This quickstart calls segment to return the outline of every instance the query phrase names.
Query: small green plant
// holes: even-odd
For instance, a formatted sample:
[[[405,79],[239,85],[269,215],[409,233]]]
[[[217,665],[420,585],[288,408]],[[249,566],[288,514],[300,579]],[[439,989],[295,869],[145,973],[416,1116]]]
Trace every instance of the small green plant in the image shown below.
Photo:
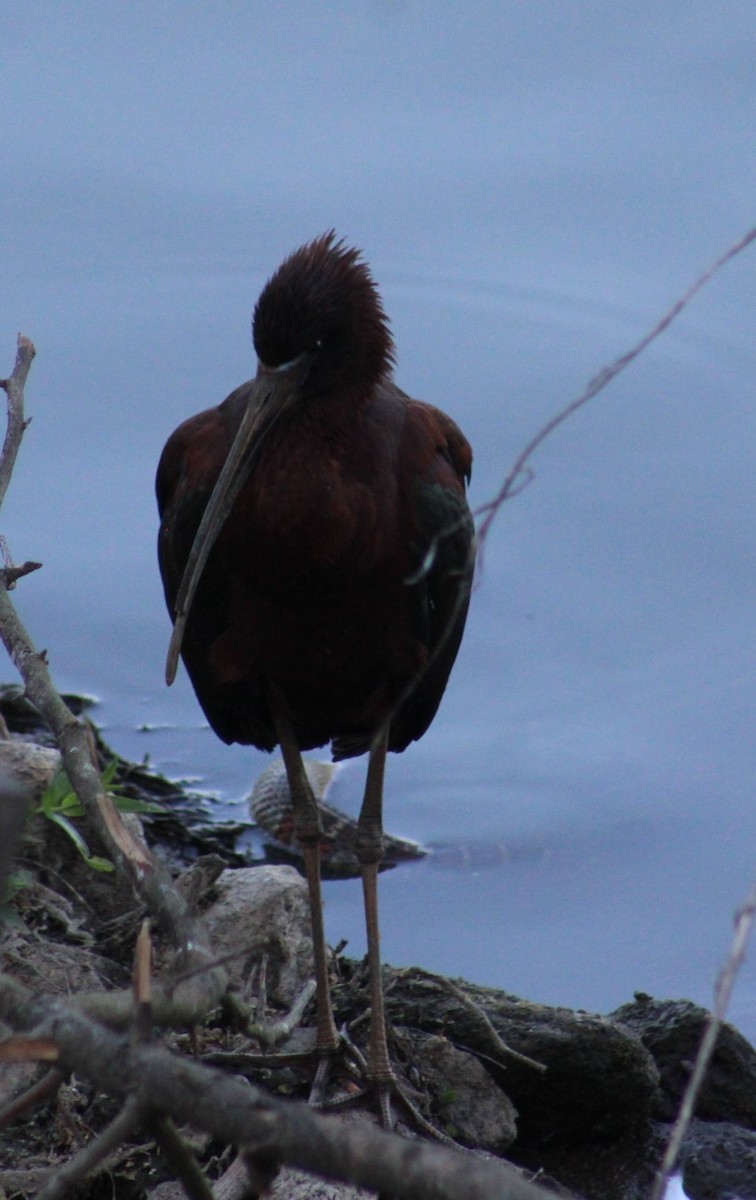
[[[63,830],[92,869],[103,872],[114,871],[114,865],[109,859],[92,854],[85,839],[73,822],[84,815],[84,810],[65,772],[59,770],[42,796],[36,812],[44,816]],[[117,767],[117,760],[113,759],[102,774],[101,781],[105,792],[109,794],[120,812],[152,813],[164,811],[162,806],[127,797],[122,794],[120,786],[114,783]]]
[[[23,927],[23,922],[14,908],[14,901],[19,894],[32,886],[33,880],[30,872],[22,868],[17,868],[8,875],[5,887],[5,894],[0,897],[0,927]]]

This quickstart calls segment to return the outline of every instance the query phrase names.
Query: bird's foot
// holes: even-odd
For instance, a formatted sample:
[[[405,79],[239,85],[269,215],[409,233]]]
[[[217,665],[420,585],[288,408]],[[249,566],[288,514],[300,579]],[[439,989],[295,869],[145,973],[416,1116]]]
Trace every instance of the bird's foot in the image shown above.
[[[439,1129],[425,1117],[406,1089],[394,1078],[390,1081],[371,1081],[355,1092],[321,1102],[317,1105],[322,1111],[335,1112],[368,1101],[374,1101],[383,1128],[389,1131],[395,1131],[397,1119],[394,1113],[394,1106],[399,1110],[401,1122],[417,1133],[422,1134],[442,1144],[459,1149],[464,1147]]]
[[[364,1102],[373,1103],[383,1129],[394,1131],[397,1123],[394,1108],[398,1110],[402,1124],[415,1131],[443,1144],[460,1148],[460,1144],[437,1128],[422,1112],[410,1094],[409,1088],[401,1083],[392,1069],[381,1074],[380,1078],[371,1078],[367,1061],[345,1027],[339,1032],[343,1051],[342,1062],[353,1079],[360,1083],[347,1093],[326,1099],[325,1094],[335,1056],[320,1058],[310,1097],[310,1104],[322,1110],[331,1112],[353,1107]]]
[[[316,1069],[311,1086],[308,1104],[319,1109],[327,1106],[326,1095],[334,1064],[338,1051],[317,1051],[318,1056]]]

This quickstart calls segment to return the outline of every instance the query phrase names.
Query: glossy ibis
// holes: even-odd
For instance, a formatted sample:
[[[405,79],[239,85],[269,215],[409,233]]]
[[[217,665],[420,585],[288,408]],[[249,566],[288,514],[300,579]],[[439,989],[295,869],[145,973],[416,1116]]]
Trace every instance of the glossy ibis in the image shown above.
[[[219,738],[268,750],[281,745],[309,887],[315,957],[320,1091],[338,1040],[330,1002],[320,883],[318,809],[303,768],[301,752],[330,742],[335,760],[370,752],[356,847],[363,875],[372,1010],[368,1075],[379,1091],[385,1116],[394,1078],[387,1051],[380,973],[376,875],[382,854],[382,798],[386,751],[401,751],[425,733],[437,710],[463,634],[473,570],[474,532],[464,488],[471,471],[471,448],[454,422],[440,410],[408,397],[392,381],[393,343],[377,288],[360,254],[329,233],[296,250],[275,272],[260,294],[252,322],[258,373],[219,404],[184,422],[168,439],[157,472],[160,570],[174,628],[166,674],[171,683],[181,654],[205,715]]]

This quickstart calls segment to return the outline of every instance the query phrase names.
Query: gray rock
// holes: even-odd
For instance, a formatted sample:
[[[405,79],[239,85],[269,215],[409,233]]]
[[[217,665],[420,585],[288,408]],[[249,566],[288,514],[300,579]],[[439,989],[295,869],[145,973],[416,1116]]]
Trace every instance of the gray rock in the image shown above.
[[[218,956],[235,955],[226,966],[233,983],[242,989],[248,984],[251,972],[267,955],[267,995],[274,1002],[288,1007],[314,973],[307,887],[305,881],[292,866],[262,866],[223,871],[214,886],[218,897],[204,915],[207,929],[215,952]]]
[[[683,1180],[684,1187],[691,1200],[756,1200],[756,1133],[726,1122],[712,1122],[694,1121],[687,1135],[682,1152]]]
[[[36,801],[46,789],[61,766],[61,757],[59,751],[41,746],[36,743],[12,739],[14,740],[0,740],[0,771],[5,779],[13,781],[22,791],[29,801]]]
[[[662,1096],[659,1112],[661,1119],[672,1121],[676,1116],[709,1016],[706,1010],[686,1000],[659,1001],[637,992],[635,1001],[616,1010],[611,1017],[634,1031],[654,1058],[660,1074]],[[736,1029],[725,1023],[721,1028],[715,1049],[696,1107],[696,1116],[712,1121],[730,1121],[756,1131],[756,1051]]]
[[[456,1047],[444,1037],[396,1031],[404,1051],[410,1048],[413,1064],[432,1099],[432,1115],[437,1126],[449,1136],[463,1143],[500,1154],[513,1143],[517,1135],[516,1119],[518,1115],[513,1104],[474,1055]]]
[[[518,1146],[557,1142],[563,1143],[624,1138],[648,1116],[658,1096],[658,1073],[652,1057],[637,1034],[614,1019],[526,1002],[499,991],[457,981],[464,992],[486,1015],[506,1045],[546,1066],[545,1073],[510,1058],[501,1058],[482,1019],[422,972],[384,970],[389,1018],[394,1024],[442,1034],[455,1044],[481,1056],[487,1072],[512,1101],[518,1113]]]

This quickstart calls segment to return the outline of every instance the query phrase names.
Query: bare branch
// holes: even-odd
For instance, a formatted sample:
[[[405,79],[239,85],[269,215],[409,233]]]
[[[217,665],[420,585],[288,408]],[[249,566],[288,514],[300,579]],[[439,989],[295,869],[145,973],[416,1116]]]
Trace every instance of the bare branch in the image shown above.
[[[213,1192],[209,1182],[198,1164],[190,1147],[181,1136],[172,1120],[166,1116],[158,1116],[148,1122],[149,1132],[153,1134],[163,1155],[183,1187],[190,1200],[213,1200]]]
[[[56,736],[69,780],[120,872],[125,875],[157,921],[165,928],[187,965],[209,964],[213,958],[203,924],[190,913],[187,903],[174,885],[165,866],[152,856],[144,842],[126,826],[112,800],[102,788],[93,742],[87,725],[72,714],[54,687],[47,666],[45,652],[38,653],[12,605],[7,591],[14,581],[7,571],[0,571],[0,637],[23,680],[26,693]],[[0,502],[5,494],[24,428],[24,386],[35,351],[30,339],[19,336],[17,360],[11,377],[1,383],[9,397],[9,422],[0,463]],[[221,967],[205,971],[178,987],[178,1000],[200,1017],[217,1003],[227,984],[227,974]]]
[[[17,356],[13,372],[9,379],[0,381],[0,386],[6,391],[8,399],[8,424],[0,459],[0,507],[7,491],[25,427],[24,414],[24,389],[29,370],[36,352],[33,344],[25,335],[19,334],[17,344]]]
[[[6,538],[0,534],[0,551],[5,565],[2,573],[8,590],[12,590],[15,586],[16,581],[20,578],[36,570],[41,568],[42,564],[35,562],[27,562],[17,567],[12,561]]]
[[[49,1099],[59,1088],[64,1077],[54,1068],[49,1071],[38,1081],[0,1110],[0,1129],[16,1120],[23,1113]]]
[[[497,1032],[485,1011],[457,986],[452,979],[418,968],[411,968],[404,973],[420,980],[429,980],[450,994],[468,1011],[475,1017],[487,1034],[496,1053],[502,1059],[509,1058],[542,1073],[548,1068],[542,1063],[513,1049],[506,1044]],[[497,1065],[504,1067],[505,1063],[497,1061]]]
[[[20,565],[7,567],[0,572],[8,590],[12,590],[15,586],[17,580],[41,568],[43,564],[33,561],[28,561]]]
[[[129,1138],[140,1124],[140,1108],[134,1100],[128,1100],[119,1114],[105,1129],[77,1154],[63,1165],[57,1168],[48,1182],[41,1187],[37,1194],[37,1200],[63,1200],[91,1173],[98,1167],[118,1148],[121,1143]]]
[[[103,790],[99,772],[94,762],[90,734],[86,725],[72,714],[53,686],[44,657],[37,652],[16,613],[0,578],[0,636],[24,681],[26,694],[47,722],[58,740],[67,775],[78,797],[92,819],[98,834],[122,874],[129,878],[135,890],[178,949],[184,964],[209,968],[177,985],[169,999],[170,1011],[184,1023],[199,1018],[217,1004],[227,985],[227,976],[223,967],[212,967],[213,955],[203,923],[189,912],[186,902],[174,885],[166,868],[126,826],[111,799]],[[100,1019],[106,1020],[111,1007],[115,1016],[125,1006],[126,1014],[130,1013],[133,1000],[108,995],[100,997]]]
[[[691,1075],[684,1093],[678,1114],[650,1195],[649,1200],[662,1200],[669,1177],[675,1166],[679,1153],[692,1119],[696,1102],[700,1093],[713,1054],[720,1029],[726,1015],[735,981],[745,957],[746,946],[756,917],[756,882],[746,900],[736,914],[735,929],[726,963],[718,979],[715,991],[715,1005],[711,1013],[698,1050]]]
[[[199,1128],[267,1162],[280,1163],[395,1196],[399,1200],[544,1200],[544,1191],[524,1180],[507,1164],[388,1133],[367,1124],[346,1125],[296,1102],[279,1100],[235,1076],[182,1059],[157,1045],[141,1045],[87,1020],[60,999],[32,994],[7,976],[0,976],[0,1016],[18,1031],[33,1030],[35,1038],[53,1038],[59,1049],[61,1071],[73,1071],[115,1097],[132,1099],[146,1120],[154,1113],[170,1114],[173,1121]]]
[[[589,383],[583,393],[561,410],[542,427],[519,454],[496,496],[477,510],[474,515],[483,518],[478,530],[478,542],[481,549],[491,525],[503,503],[518,493],[534,476],[528,464],[534,453],[555,429],[600,392],[627,367],[657,338],[663,333],[694,297],[726,263],[749,246],[756,238],[755,226],[717,259],[682,295],[643,338],[632,348],[598,373]]]

